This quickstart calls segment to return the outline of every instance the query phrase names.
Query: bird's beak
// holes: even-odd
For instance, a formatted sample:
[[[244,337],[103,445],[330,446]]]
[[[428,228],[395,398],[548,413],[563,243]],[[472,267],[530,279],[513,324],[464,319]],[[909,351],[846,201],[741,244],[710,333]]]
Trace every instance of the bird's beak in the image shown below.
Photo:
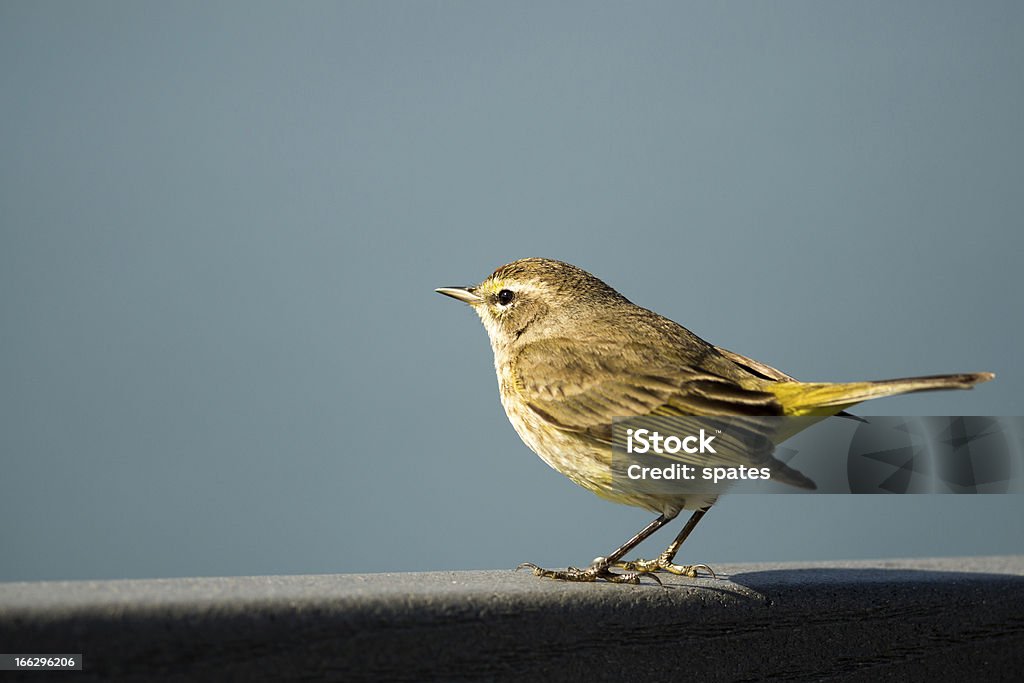
[[[462,301],[470,305],[474,305],[482,303],[485,300],[477,294],[474,287],[441,287],[434,290],[439,293]]]

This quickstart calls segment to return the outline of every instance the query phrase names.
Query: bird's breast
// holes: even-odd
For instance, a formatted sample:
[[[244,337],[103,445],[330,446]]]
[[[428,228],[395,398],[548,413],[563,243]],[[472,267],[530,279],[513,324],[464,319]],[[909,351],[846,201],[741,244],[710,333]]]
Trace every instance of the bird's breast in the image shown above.
[[[521,386],[511,363],[495,362],[502,405],[511,424],[524,443],[552,468],[579,485],[608,500],[644,508],[673,516],[682,508],[696,508],[712,503],[714,498],[682,496],[678,497],[647,493],[633,489],[620,477],[613,481],[611,448],[583,435],[553,426],[533,411],[523,396]]]
[[[520,386],[511,363],[496,362],[496,368],[502,405],[511,424],[524,443],[544,460],[549,466],[591,490],[596,482],[606,480],[610,472],[608,460],[611,454],[588,443],[578,435],[553,426],[532,410],[522,395]],[[585,484],[583,480],[594,480]]]

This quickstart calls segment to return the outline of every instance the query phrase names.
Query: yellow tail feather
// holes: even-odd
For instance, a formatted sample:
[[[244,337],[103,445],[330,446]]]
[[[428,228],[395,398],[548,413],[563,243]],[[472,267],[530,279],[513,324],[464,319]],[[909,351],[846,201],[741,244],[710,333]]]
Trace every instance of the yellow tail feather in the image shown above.
[[[783,406],[786,415],[801,416],[832,415],[865,400],[914,392],[953,389],[970,389],[976,384],[994,379],[994,373],[984,372],[929,376],[873,381],[843,383],[766,382],[762,389],[773,393]]]

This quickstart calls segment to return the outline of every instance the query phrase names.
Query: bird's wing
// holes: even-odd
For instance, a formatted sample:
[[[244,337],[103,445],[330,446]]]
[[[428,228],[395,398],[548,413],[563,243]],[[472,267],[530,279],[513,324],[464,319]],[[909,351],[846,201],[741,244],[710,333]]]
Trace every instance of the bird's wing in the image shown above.
[[[761,362],[728,350],[721,347],[715,347],[720,354],[737,365],[751,373],[764,379],[782,382],[797,381],[791,376],[773,367]]]
[[[777,382],[799,382],[795,378],[773,367],[761,362],[720,347],[714,347],[721,355],[746,371],[760,378]],[[847,418],[861,423],[867,420],[844,410],[834,414],[838,417]]]
[[[580,434],[600,444],[615,445],[613,422],[615,418],[643,418],[643,426],[654,429],[663,424],[663,432],[680,434],[687,426],[687,418],[695,418],[693,432],[708,425],[707,417],[728,417],[728,427],[716,440],[721,464],[751,464],[772,461],[786,470],[784,465],[770,457],[775,445],[774,432],[780,423],[776,420],[757,420],[756,417],[781,416],[784,409],[773,394],[742,385],[737,381],[703,369],[675,363],[669,364],[651,354],[644,346],[620,342],[602,349],[600,341],[586,344],[566,339],[552,339],[525,345],[513,361],[514,389],[526,406],[551,427]],[[684,463],[708,465],[706,456],[681,454],[665,456]],[[789,482],[799,486],[814,486],[796,472]]]
[[[513,366],[517,392],[530,408],[553,426],[570,431],[589,432],[601,437],[603,429],[610,430],[613,418],[659,415],[666,416],[782,415],[782,406],[772,393],[743,386],[737,381],[703,369],[664,361],[647,353],[644,347],[627,343],[604,349],[566,339],[554,339],[527,345],[517,354]]]

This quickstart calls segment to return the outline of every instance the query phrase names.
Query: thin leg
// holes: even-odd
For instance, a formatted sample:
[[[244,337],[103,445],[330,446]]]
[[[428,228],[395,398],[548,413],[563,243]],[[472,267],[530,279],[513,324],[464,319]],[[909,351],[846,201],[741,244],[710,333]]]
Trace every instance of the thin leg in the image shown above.
[[[615,574],[608,569],[620,561],[623,556],[674,518],[662,514],[608,556],[596,558],[589,568],[582,570],[571,566],[566,570],[548,570],[531,563],[522,563],[516,569],[531,568],[535,576],[570,581],[592,582],[601,579],[616,583],[629,583],[636,584],[640,583],[640,577],[644,572],[624,574]],[[660,580],[652,576],[660,585]]]
[[[639,560],[623,562],[615,561],[613,566],[641,574],[664,570],[670,573],[695,578],[698,574],[698,570],[703,569],[715,577],[714,571],[707,564],[684,565],[675,565],[673,561],[681,546],[697,524],[710,508],[709,506],[694,512],[677,536],[664,552],[657,558],[653,560]]]

